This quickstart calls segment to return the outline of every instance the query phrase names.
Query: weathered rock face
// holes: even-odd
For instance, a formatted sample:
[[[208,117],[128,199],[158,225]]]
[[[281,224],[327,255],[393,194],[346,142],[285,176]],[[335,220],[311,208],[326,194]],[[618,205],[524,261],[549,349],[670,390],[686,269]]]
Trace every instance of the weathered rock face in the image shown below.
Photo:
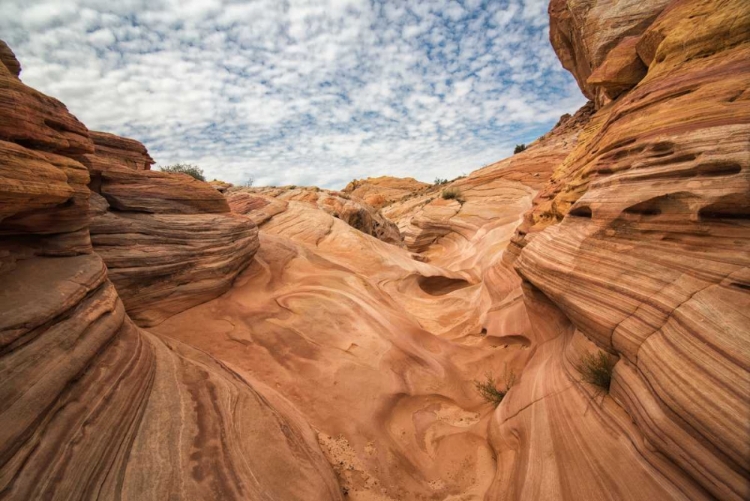
[[[750,10],[745,2],[674,1],[643,31],[636,48],[649,70],[637,86],[597,112],[575,149],[558,168],[515,238],[516,269],[527,282],[526,301],[537,341],[546,343],[525,368],[520,385],[494,415],[492,436],[498,456],[498,476],[490,493],[511,498],[602,498],[616,492],[619,499],[747,499],[750,494],[750,295],[750,102],[746,89],[750,74]],[[582,383],[575,367],[583,352],[606,351],[616,360],[610,394],[592,399],[593,390]],[[600,30],[603,22],[592,9],[583,19],[582,33]],[[602,50],[591,42],[573,47],[575,54]],[[608,467],[590,469],[592,465],[604,465],[609,457],[618,457],[616,476]],[[542,472],[549,481],[533,482]],[[563,432],[558,421],[568,416]]]
[[[273,202],[272,198],[282,202],[293,201],[307,204],[320,209],[334,217],[343,221],[356,229],[381,240],[399,246],[403,245],[402,238],[396,225],[372,207],[356,197],[344,193],[305,187],[270,187],[266,188],[233,188],[228,191],[228,200],[234,212],[250,215],[260,226],[269,218],[286,209],[286,205]],[[250,212],[268,204],[270,209],[262,212]]]
[[[670,0],[589,0],[578,1],[552,0],[549,5],[550,25],[550,41],[563,66],[573,74],[585,96],[593,100],[600,106],[606,103],[615,89],[626,90],[637,83],[636,76],[641,73],[640,63],[632,59],[629,47],[635,37],[639,37],[668,4]],[[590,78],[604,63],[606,67]]]
[[[95,152],[81,157],[81,161],[91,170],[92,203],[90,233],[95,252],[103,258],[109,270],[109,279],[114,283],[131,318],[141,326],[154,325],[173,314],[211,299],[227,291],[238,274],[248,266],[259,245],[256,226],[251,220],[231,213],[225,197],[207,183],[199,181],[187,175],[148,170],[153,161],[144,147],[136,141],[102,133],[93,133]]]
[[[102,173],[100,172],[121,168],[136,170],[149,170],[154,162],[143,145],[135,140],[103,132],[89,131],[90,136],[94,144],[94,154],[81,155],[80,160],[89,170],[94,178]]]
[[[155,325],[171,315],[218,296],[228,290],[237,275],[248,266],[259,246],[257,226],[244,217],[227,213],[176,214],[164,213],[150,214],[109,210],[106,201],[99,196],[97,203],[103,209],[92,217],[90,229],[94,249],[105,261],[109,270],[109,277],[116,286],[132,318],[141,326]]]
[[[4,41],[0,40],[0,61],[3,67],[0,67],[0,70],[4,75],[7,71],[11,76],[20,77],[21,66],[15,55],[8,45]]]
[[[3,184],[0,199],[0,237],[14,235],[24,240],[25,248],[30,255],[72,255],[90,251],[90,241],[86,229],[88,218],[88,192],[89,174],[85,167],[70,157],[77,154],[93,151],[93,144],[88,136],[88,131],[60,102],[24,85],[18,77],[21,66],[5,43],[0,46],[0,125],[0,180]],[[12,253],[7,251],[0,259],[10,262],[14,260]]]
[[[432,186],[432,185],[418,181],[412,178],[398,178],[387,176],[351,181],[342,191],[361,199],[373,207],[379,209],[393,202],[398,201],[415,194],[426,190]]]
[[[237,374],[219,361],[178,342],[140,330],[130,320],[100,256],[93,252],[89,237],[89,172],[76,158],[94,149],[86,129],[57,101],[21,84],[11,51],[0,44],[0,218],[0,472],[0,497],[7,499],[214,499],[341,499],[340,488],[309,427],[289,404],[263,385]],[[100,196],[92,194],[92,212],[107,210]]]
[[[221,193],[225,193],[228,189],[234,186],[233,184],[218,180],[214,180],[209,182],[209,184]]]
[[[518,224],[520,216],[529,208],[536,193],[549,178],[553,170],[576,145],[578,135],[588,121],[593,109],[592,104],[587,104],[573,116],[564,116],[553,130],[535,142],[524,152],[471,173],[468,177],[459,179],[448,184],[432,187],[423,194],[393,204],[382,211],[384,215],[397,223],[408,249],[439,265],[454,269],[483,268],[477,257],[485,256],[491,259],[504,248]],[[442,191],[458,191],[458,199],[443,199]],[[489,253],[488,245],[493,245],[495,250]]]
[[[226,196],[186,178],[130,169],[110,158],[90,177],[84,163],[97,155],[85,132],[71,144],[58,129],[28,132],[34,142],[0,135],[0,388],[0,495],[14,499],[61,498],[188,499],[343,499],[339,485],[349,499],[742,500],[750,497],[750,182],[749,9],[741,0],[652,2],[555,0],[551,6],[553,39],[557,50],[595,100],[521,153],[442,187],[419,187],[384,209],[403,231],[408,249],[390,245],[374,224],[352,219],[366,205],[354,196],[308,188],[229,189]],[[602,352],[615,364],[608,393],[583,382],[577,367],[584,354]],[[487,372],[517,375],[516,382],[497,409],[481,400],[473,384]],[[32,93],[40,116],[64,115],[49,123],[75,123],[59,103]],[[8,62],[0,88],[19,90],[15,60],[0,48],[0,59]],[[260,249],[230,288],[226,281],[255,250],[254,225],[259,224]],[[157,324],[149,333],[134,326],[127,313]],[[461,191],[453,200],[440,197],[443,188]]]
[[[229,207],[224,197],[207,183],[197,180],[186,174],[168,173],[157,171],[145,171],[141,172],[120,168],[115,168],[101,173],[101,183],[99,190],[113,208],[119,211],[159,214],[200,214],[229,212]]]
[[[226,362],[238,372],[270,382],[292,402],[318,432],[318,439],[349,499],[405,500],[410,499],[481,499],[491,482],[494,465],[485,436],[492,407],[480,400],[472,382],[488,371],[519,370],[529,353],[522,336],[504,339],[495,335],[503,327],[518,333],[524,329],[523,305],[504,279],[502,265],[487,272],[509,290],[488,292],[482,283],[461,272],[452,272],[415,260],[407,250],[385,243],[352,227],[314,204],[237,191],[230,193],[230,205],[256,219],[260,225],[261,245],[255,261],[226,295],[169,318],[154,329],[159,333],[196,347]]]

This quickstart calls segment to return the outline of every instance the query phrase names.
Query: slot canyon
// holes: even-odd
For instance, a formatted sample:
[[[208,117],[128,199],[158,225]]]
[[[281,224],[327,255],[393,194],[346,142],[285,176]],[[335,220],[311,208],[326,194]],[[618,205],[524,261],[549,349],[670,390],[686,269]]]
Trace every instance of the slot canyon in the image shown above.
[[[244,187],[150,169],[155,162],[140,141],[88,129],[60,101],[24,84],[22,66],[7,43],[0,47],[0,500],[353,500],[357,501],[584,500],[750,500],[750,5],[744,0],[551,0],[548,11],[550,43],[588,101],[521,152],[441,185],[387,176],[355,180],[338,191],[308,186]],[[581,378],[581,363],[600,355],[610,367],[611,381],[604,390]],[[497,407],[482,398],[476,385],[487,378],[509,388]]]

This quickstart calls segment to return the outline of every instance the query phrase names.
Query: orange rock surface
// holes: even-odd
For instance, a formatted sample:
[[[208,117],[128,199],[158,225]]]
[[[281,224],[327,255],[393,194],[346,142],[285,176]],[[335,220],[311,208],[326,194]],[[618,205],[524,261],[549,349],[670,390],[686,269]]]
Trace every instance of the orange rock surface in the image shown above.
[[[596,80],[589,81],[590,76],[605,62],[609,67],[612,63],[606,61],[611,57],[622,60],[623,48],[620,44],[628,38],[640,36],[666,6],[670,4],[671,0],[650,0],[646,1],[630,0],[551,0],[549,5],[550,25],[550,41],[563,66],[572,73],[585,96],[593,100],[600,106],[609,101]]]
[[[412,178],[398,178],[387,176],[358,180],[356,179],[350,182],[342,191],[357,197],[363,200],[368,204],[378,209],[421,191],[428,189],[431,185],[427,183],[420,182]]]
[[[535,333],[550,348],[531,358],[520,387],[494,417],[493,430],[495,449],[499,453],[498,472],[517,472],[498,477],[491,493],[512,492],[517,498],[557,498],[561,490],[571,499],[615,493],[626,499],[625,471],[643,466],[649,477],[639,477],[639,490],[626,495],[634,499],[691,498],[746,499],[750,494],[750,318],[747,314],[750,244],[750,107],[745,84],[750,78],[750,10],[744,2],[675,1],[645,30],[641,40],[659,41],[648,64],[648,73],[636,87],[599,111],[573,153],[556,169],[551,185],[542,192],[515,241],[516,269],[528,283],[526,299]],[[583,352],[603,349],[616,359],[610,395],[591,403],[591,389],[581,383],[574,367]],[[617,475],[590,472],[592,464],[602,464],[617,454]],[[570,471],[586,472],[600,486],[596,492],[588,483],[566,481]],[[551,416],[574,415],[563,434],[557,432]],[[543,469],[551,480],[543,485],[529,483]],[[614,436],[620,441],[620,453],[603,446]],[[560,319],[548,326],[538,318],[553,315]],[[557,456],[569,453],[563,464]],[[515,410],[534,405],[519,414]]]
[[[593,109],[591,104],[587,104],[573,116],[565,115],[553,130],[532,144],[526,151],[478,170],[465,177],[444,185],[436,186],[407,200],[394,203],[383,210],[384,215],[397,223],[408,249],[419,253],[426,259],[452,269],[465,269],[474,267],[483,255],[493,260],[497,253],[502,251],[518,225],[520,216],[531,206],[531,201],[550,176],[555,166],[559,164],[576,145],[578,134],[588,121]],[[442,192],[458,191],[460,200],[442,198]]]
[[[102,171],[114,170],[118,167],[135,170],[149,170],[154,162],[143,145],[137,141],[103,132],[89,131],[89,135],[94,143],[94,153],[82,155],[79,159],[89,170],[94,177],[100,175]]]
[[[87,130],[57,101],[23,85],[17,78],[10,51],[2,44],[0,76],[0,129],[0,292],[0,496],[4,499],[216,499],[342,499],[339,487],[311,429],[289,403],[264,384],[243,378],[222,362],[188,346],[139,329],[130,320],[100,256],[93,252],[89,235],[89,172],[76,156],[94,149]],[[103,200],[93,192],[92,212],[106,210]]]
[[[600,1],[552,0],[549,39],[591,102],[518,154],[442,186],[384,177],[354,182],[342,192],[297,187],[217,189],[186,176],[147,171],[148,153],[132,141],[89,133],[60,103],[21,84],[19,65],[6,45],[0,48],[0,356],[0,498],[372,500],[741,500],[750,498],[750,94],[750,10],[742,0]],[[585,382],[580,368],[587,355],[599,353],[613,368],[608,389]],[[514,381],[498,407],[483,400],[474,384],[490,372],[499,386]]]
[[[233,211],[242,214],[248,214],[260,225],[279,212],[286,210],[287,202],[300,203],[317,208],[334,217],[343,221],[358,230],[375,237],[385,242],[401,246],[402,238],[396,225],[377,210],[355,196],[351,196],[346,193],[320,189],[316,187],[269,187],[267,188],[234,188],[228,191],[228,199]],[[269,206],[268,210],[263,211],[260,220],[258,213],[250,212],[260,204]]]

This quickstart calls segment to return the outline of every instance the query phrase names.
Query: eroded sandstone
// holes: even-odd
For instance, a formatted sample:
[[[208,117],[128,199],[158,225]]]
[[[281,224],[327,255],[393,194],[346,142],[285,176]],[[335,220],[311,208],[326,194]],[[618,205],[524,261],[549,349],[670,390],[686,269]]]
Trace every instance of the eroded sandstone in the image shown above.
[[[351,196],[343,192],[324,190],[314,187],[269,187],[267,188],[233,188],[228,191],[228,200],[234,212],[250,215],[259,225],[286,209],[286,202],[294,202],[303,203],[319,209],[335,218],[339,219],[356,229],[381,240],[396,245],[402,246],[402,236],[394,223],[385,217],[377,210],[355,196]],[[260,206],[268,206],[268,210],[262,211],[263,217],[259,218],[255,209]]]
[[[14,498],[235,499],[566,499],[746,499],[750,494],[750,333],[750,225],[750,111],[748,95],[750,13],[741,0],[651,2],[554,0],[550,6],[552,44],[592,101],[519,154],[439,187],[389,179],[355,183],[342,192],[303,188],[216,188],[184,176],[150,172],[148,152],[130,140],[88,133],[58,102],[22,86],[15,56],[0,44],[0,88],[34,116],[0,138],[0,424],[0,496]],[[577,366],[585,354],[603,351],[615,365],[609,393],[583,382]],[[501,382],[515,373],[515,383],[497,409],[480,398],[473,383],[490,371]],[[17,110],[0,109],[0,116],[18,120]],[[443,199],[442,189],[457,189],[461,196]]]
[[[212,499],[342,499],[339,487],[310,427],[284,399],[262,384],[240,376],[223,363],[195,349],[137,328],[128,316],[102,258],[94,252],[89,236],[90,213],[98,217],[107,215],[107,202],[94,192],[89,205],[89,171],[77,158],[94,150],[87,130],[57,101],[23,85],[18,79],[9,48],[1,45],[0,102],[13,105],[1,109],[0,196],[0,366],[0,497],[4,499]]]

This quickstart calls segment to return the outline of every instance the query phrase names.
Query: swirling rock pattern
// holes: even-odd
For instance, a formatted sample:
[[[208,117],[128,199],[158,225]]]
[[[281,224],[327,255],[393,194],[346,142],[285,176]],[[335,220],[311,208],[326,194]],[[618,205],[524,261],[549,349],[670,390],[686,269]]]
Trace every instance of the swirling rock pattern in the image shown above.
[[[531,206],[532,199],[549,178],[553,170],[576,145],[578,134],[588,121],[594,107],[588,103],[573,116],[563,116],[555,128],[528,147],[526,151],[476,171],[465,177],[444,185],[436,186],[422,194],[418,192],[416,197],[394,203],[383,210],[384,215],[398,224],[408,249],[441,266],[457,269],[475,268],[477,272],[487,266],[478,262],[482,255],[492,259],[505,248],[519,222],[519,216]],[[443,199],[441,195],[444,190],[457,190],[461,199]]]
[[[11,51],[3,43],[0,48],[0,103],[13,103],[12,109],[0,108],[0,147],[0,339],[0,499],[160,499],[342,499],[337,481],[313,434],[291,405],[266,386],[241,376],[226,365],[197,350],[139,329],[129,318],[100,256],[93,252],[89,235],[89,213],[106,214],[106,202],[95,193],[89,208],[88,169],[76,158],[94,148],[86,130],[60,103],[21,84]]]
[[[395,225],[351,194],[297,187],[218,190],[188,178],[133,168],[133,157],[147,163],[140,148],[110,138],[106,157],[97,163],[96,141],[57,101],[23,87],[16,58],[0,44],[0,104],[0,119],[0,161],[0,499],[286,499],[423,500],[747,499],[750,495],[750,150],[750,39],[750,11],[742,0],[647,2],[554,0],[551,5],[551,42],[593,101],[520,154],[442,186],[419,187],[384,208],[406,237],[403,249]],[[584,355],[602,352],[614,365],[609,393],[582,382],[577,366]],[[497,409],[483,401],[473,385],[486,371],[518,378]],[[439,197],[444,186],[462,191],[457,200]],[[156,326],[146,333],[129,317]]]
[[[381,240],[395,245],[402,246],[402,238],[396,225],[375,209],[357,197],[353,197],[345,193],[319,189],[315,187],[298,187],[239,188],[228,189],[228,199],[233,211],[248,214],[252,211],[255,215],[250,217],[258,219],[258,213],[252,209],[259,204],[269,205],[269,209],[277,211],[285,210],[286,205],[277,203],[267,198],[272,198],[281,202],[292,201],[304,203],[317,208],[334,217],[341,220],[356,229]],[[272,214],[267,211],[263,213],[272,218],[276,212]],[[266,219],[256,220],[257,224],[262,224]]]
[[[363,233],[313,204],[233,191],[229,202],[260,222],[261,244],[254,264],[240,276],[227,294],[169,318],[153,329],[158,333],[196,347],[222,360],[244,376],[265,381],[289,398],[317,431],[319,440],[349,499],[403,500],[408,499],[481,499],[490,484],[495,466],[485,437],[492,407],[480,400],[472,382],[488,371],[519,370],[529,352],[522,339],[497,338],[495,329],[522,333],[525,319],[513,286],[508,286],[501,270],[487,271],[509,290],[488,292],[484,284],[461,272],[453,272],[413,259],[412,253]]]
[[[109,270],[109,279],[115,284],[131,318],[140,326],[152,326],[173,314],[211,299],[227,291],[238,274],[248,266],[259,245],[256,225],[247,218],[232,214],[224,196],[209,184],[186,175],[147,170],[153,161],[144,147],[136,141],[102,133],[93,133],[95,152],[79,158],[91,171],[92,205],[89,229],[95,252],[103,258]]]
[[[545,333],[556,352],[534,356],[521,381],[532,377],[541,393],[517,391],[494,417],[495,443],[506,473],[492,492],[511,492],[515,498],[580,498],[584,493],[598,497],[636,498],[745,499],[750,495],[750,319],[747,314],[750,243],[750,108],[745,84],[750,76],[750,10],[744,2],[674,1],[645,29],[636,47],[649,71],[637,86],[597,112],[574,152],[561,165],[515,239],[516,269],[528,283],[527,304],[532,305],[542,292],[569,326],[549,328]],[[618,456],[617,476],[607,473],[606,467],[589,470],[589,482],[571,484],[560,471],[548,485],[535,487],[522,481],[536,476],[531,466],[555,469],[544,450],[567,450],[574,436],[580,451],[566,460],[566,469],[587,469],[615,453],[593,445],[612,435],[627,437]],[[584,351],[607,350],[616,360],[610,395],[581,418],[586,393],[573,366]],[[638,480],[639,490],[629,491],[617,482],[626,476],[621,465],[639,463],[648,476]],[[547,416],[570,415],[566,436],[556,434]],[[542,432],[552,432],[543,448],[537,441]],[[601,21],[588,17],[592,30]]]

